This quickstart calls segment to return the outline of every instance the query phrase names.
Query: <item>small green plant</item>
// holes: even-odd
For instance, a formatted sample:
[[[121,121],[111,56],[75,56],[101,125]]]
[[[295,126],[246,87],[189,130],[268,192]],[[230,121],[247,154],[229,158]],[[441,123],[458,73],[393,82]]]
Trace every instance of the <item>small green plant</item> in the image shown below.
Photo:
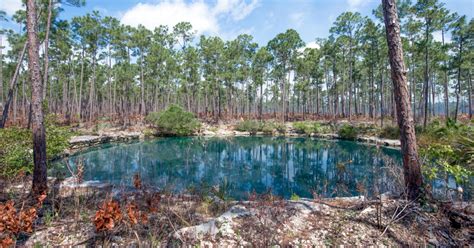
[[[261,131],[265,134],[272,134],[274,132],[275,128],[275,127],[274,123],[270,122],[262,122],[261,127]]]
[[[300,200],[300,196],[299,196],[295,193],[293,192],[290,198],[290,200],[296,201]]]
[[[309,135],[315,133],[322,133],[324,130],[320,123],[316,122],[302,121],[304,122],[297,122],[293,123],[293,126],[296,132],[298,133],[305,134]]]
[[[293,127],[297,133],[302,133],[300,134],[306,133],[307,129],[307,123],[305,122],[294,122],[293,125]]]
[[[274,125],[275,130],[279,133],[282,134],[286,133],[287,128],[285,124],[280,122],[275,122]]]
[[[54,219],[54,213],[51,211],[46,210],[43,217],[44,221],[46,226],[50,226]]]
[[[262,131],[263,123],[253,120],[245,120],[240,122],[235,126],[235,130],[243,132],[250,132],[250,134],[256,134],[257,132]]]
[[[155,136],[156,132],[154,129],[150,129],[148,128],[143,131],[143,135],[148,138],[148,137],[152,137]]]
[[[426,148],[421,148],[420,151],[421,155],[426,159],[422,166],[424,176],[430,180],[437,179],[446,178],[446,174],[452,176],[455,180],[457,184],[462,184],[467,182],[469,178],[473,176],[474,173],[466,168],[460,165],[460,159],[459,155],[452,146],[448,145],[437,144],[433,144]]]
[[[343,126],[339,128],[338,133],[339,138],[349,140],[356,140],[358,136],[358,132],[357,129],[353,126],[346,124],[343,125]]]
[[[216,132],[220,129],[216,126],[211,126],[211,128],[210,126],[208,130],[212,132]]]
[[[176,105],[170,105],[166,110],[159,113],[151,113],[146,117],[146,121],[150,122],[157,127],[160,133],[164,135],[177,136],[186,136],[191,135],[201,127],[201,124],[198,120],[194,115],[194,114],[183,110],[182,108]]]
[[[394,126],[386,126],[380,130],[379,136],[380,138],[395,139],[399,139],[400,135],[400,132],[398,127]]]
[[[31,130],[13,127],[11,128],[0,129],[0,175],[7,176],[14,176],[21,172],[27,173],[31,173],[33,168],[33,147]],[[70,131],[69,127],[59,127],[53,124],[54,123],[50,118],[46,118],[46,132],[47,154],[48,160],[54,159],[64,152],[65,149],[69,147],[69,139],[74,133]]]

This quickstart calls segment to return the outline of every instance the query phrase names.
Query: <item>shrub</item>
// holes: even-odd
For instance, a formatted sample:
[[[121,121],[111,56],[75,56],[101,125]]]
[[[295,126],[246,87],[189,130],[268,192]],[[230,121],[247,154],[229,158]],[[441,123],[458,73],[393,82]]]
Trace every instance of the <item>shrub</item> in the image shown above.
[[[280,122],[276,122],[278,123],[274,123],[274,127],[277,132],[282,134],[286,133],[286,130],[287,128],[285,124]]]
[[[302,133],[310,135],[310,134],[315,133],[322,133],[324,130],[320,123],[316,122],[310,122],[305,121],[301,122],[297,122],[293,123],[293,126],[297,133]]]
[[[357,126],[359,134],[362,134],[372,136],[376,136],[380,134],[380,129],[374,124],[362,124]]]
[[[338,134],[339,138],[349,140],[356,140],[358,135],[358,133],[357,129],[353,126],[346,124],[345,124],[338,130]]]
[[[433,144],[425,148],[420,148],[420,154],[424,157],[426,162],[422,164],[422,167],[424,176],[431,180],[436,178],[440,179],[443,178],[447,178],[443,175],[449,175],[453,176],[457,184],[462,184],[468,182],[469,178],[473,176],[474,173],[468,168],[461,166],[462,159],[461,159],[459,151],[456,151],[452,146],[448,145],[437,144]]]
[[[299,196],[295,193],[293,192],[290,198],[290,200],[295,201],[299,201],[300,200],[300,196]]]
[[[399,139],[400,135],[400,132],[398,127],[394,126],[386,126],[380,130],[379,136],[380,138],[395,139]]]
[[[266,134],[272,134],[274,132],[275,128],[275,127],[274,123],[270,122],[265,122],[261,124],[261,131]]]
[[[306,122],[294,122],[293,125],[293,127],[297,133],[306,133],[308,127]]]
[[[32,140],[32,136],[30,130],[12,127],[10,128],[0,129],[0,174],[4,176],[14,176],[21,171],[29,173],[32,172],[33,167]]]
[[[468,183],[474,174],[474,169],[473,165],[474,157],[474,140],[470,137],[474,137],[474,127],[470,124],[455,123],[449,119],[445,124],[435,120],[422,130],[417,130],[417,141],[419,146],[420,156],[422,159],[422,171],[425,177],[429,179],[447,179],[449,175],[459,184]]]
[[[243,132],[249,132],[252,134],[256,134],[256,132],[262,131],[263,125],[264,124],[254,120],[247,120],[239,122],[235,127],[235,130]]]
[[[22,171],[27,173],[31,173],[33,168],[33,146],[31,130],[12,127],[13,128],[0,129],[0,175],[7,176],[13,176]],[[69,139],[73,134],[68,127],[58,127],[50,123],[47,118],[46,125],[47,160],[56,159],[65,149],[69,147]]]
[[[272,122],[271,121],[267,122],[262,122],[254,120],[246,120],[240,122],[235,126],[235,130],[243,132],[248,132],[253,135],[257,133],[258,132],[262,132],[266,134],[272,134],[273,132],[284,133],[286,132],[286,126],[284,123]]]
[[[159,113],[150,113],[146,118],[147,121],[150,122],[157,127],[161,134],[165,135],[178,136],[186,136],[191,135],[201,127],[201,124],[194,115],[194,114],[183,110],[182,108],[176,105],[171,105],[165,110]]]

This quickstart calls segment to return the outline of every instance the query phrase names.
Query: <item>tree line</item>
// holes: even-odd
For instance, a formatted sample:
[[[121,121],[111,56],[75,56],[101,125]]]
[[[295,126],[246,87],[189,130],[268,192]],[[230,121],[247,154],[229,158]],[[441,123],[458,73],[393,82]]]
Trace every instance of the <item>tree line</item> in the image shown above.
[[[330,29],[329,37],[316,39],[317,48],[308,48],[296,30],[290,29],[277,35],[264,46],[257,44],[251,35],[243,34],[228,42],[217,36],[197,36],[190,23],[182,22],[172,27],[160,26],[150,31],[143,26],[133,27],[122,24],[117,18],[102,15],[97,11],[65,20],[60,18],[61,4],[82,6],[84,1],[37,0],[37,30],[40,47],[40,66],[42,72],[44,107],[48,112],[59,114],[68,122],[89,122],[105,119],[113,120],[128,125],[141,116],[159,111],[172,104],[177,104],[203,118],[212,121],[237,118],[277,118],[283,121],[310,118],[350,118],[366,117],[384,123],[384,119],[396,120],[396,106],[387,55],[388,51],[381,6],[373,11],[373,17],[366,17],[357,12],[345,12],[338,16]],[[474,33],[474,21],[450,11],[438,0],[419,0],[414,3],[404,0],[397,3],[405,61],[407,65],[408,90],[414,121],[425,126],[432,116],[441,115],[457,119],[460,113],[466,113],[472,119],[472,85]],[[26,12],[21,9],[9,20],[3,12],[2,21],[18,22],[23,31],[2,30],[12,48],[0,60],[0,100],[3,110],[2,126],[5,121],[29,126],[32,118],[31,85],[28,81],[27,57]]]

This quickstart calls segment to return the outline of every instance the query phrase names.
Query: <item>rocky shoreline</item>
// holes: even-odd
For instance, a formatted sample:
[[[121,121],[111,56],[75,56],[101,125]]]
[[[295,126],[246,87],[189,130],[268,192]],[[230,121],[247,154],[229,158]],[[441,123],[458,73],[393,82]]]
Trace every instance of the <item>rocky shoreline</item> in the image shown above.
[[[128,142],[136,140],[143,140],[150,136],[145,134],[145,129],[129,131],[125,130],[110,130],[92,135],[84,135],[74,136],[69,140],[70,148],[65,153],[67,156],[84,150],[88,148],[97,146],[108,143],[120,142]],[[341,138],[336,133],[313,133],[309,135],[299,133],[289,126],[288,131],[284,133],[267,133],[259,132],[252,134],[249,132],[242,132],[234,130],[230,127],[225,125],[216,127],[208,126],[194,135],[201,137],[229,137],[252,136],[263,136],[286,137],[308,137],[332,140]],[[400,140],[386,139],[373,136],[360,136],[354,141],[363,143],[394,148],[400,148]],[[160,137],[159,136],[152,136],[153,137]]]

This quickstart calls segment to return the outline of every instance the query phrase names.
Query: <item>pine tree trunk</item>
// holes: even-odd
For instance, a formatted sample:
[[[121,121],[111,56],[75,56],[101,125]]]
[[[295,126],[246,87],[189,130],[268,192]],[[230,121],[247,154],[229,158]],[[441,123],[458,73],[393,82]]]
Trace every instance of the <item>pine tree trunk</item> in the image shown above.
[[[374,79],[374,66],[372,62],[370,70],[370,92],[369,115],[372,120],[374,120],[375,113],[375,97],[374,90],[375,92]]]
[[[48,3],[48,14],[47,21],[45,38],[44,43],[44,61],[43,90],[43,99],[47,98],[46,97],[47,86],[48,80],[49,74],[48,76],[49,59],[48,55],[49,45],[49,38],[51,22],[52,14],[52,1],[54,0],[49,0]]]
[[[385,126],[384,125],[384,81],[383,72],[383,68],[381,68],[380,73],[380,81],[381,79],[380,86],[380,113],[381,121],[380,119],[381,127]]]
[[[472,87],[472,82],[471,73],[469,73],[468,77],[469,83],[468,81],[469,85],[468,99],[469,103],[469,119],[472,119],[472,114],[473,108],[472,103],[473,105],[472,90],[473,90]]]
[[[445,110],[445,114],[446,122],[449,118],[449,83],[447,69],[447,64],[446,59],[444,62],[443,60],[444,66],[444,96]],[[444,29],[442,29],[442,43],[443,47],[445,45],[444,34]]]
[[[79,98],[77,104],[78,104],[76,108],[77,114],[79,118],[79,121],[81,121],[83,116],[82,113],[82,95],[83,89],[84,71],[84,63],[85,49],[83,46],[81,56],[81,66],[80,77],[79,94]]]
[[[23,48],[19,57],[15,71],[10,83],[9,89],[7,97],[7,100],[4,106],[2,117],[0,121],[0,128],[4,128],[8,118],[9,111],[10,105],[13,99],[14,89],[15,89],[17,80],[24,56],[26,52],[26,49],[28,45],[28,42],[25,42]]]
[[[145,115],[146,114],[145,105],[145,98],[144,93],[145,95],[144,75],[143,68],[144,67],[143,63],[144,57],[142,53],[144,52],[142,50],[141,52],[142,56],[141,54],[140,65],[140,81],[141,89],[140,87],[141,93],[141,98],[139,112],[141,115]]]
[[[462,37],[460,37],[459,52],[459,62],[457,70],[457,76],[456,95],[456,103],[455,110],[454,121],[457,122],[459,108],[459,104],[461,91],[461,69],[462,59],[463,45],[463,41]]]
[[[349,52],[349,97],[348,110],[348,114],[349,122],[351,121],[352,111],[352,98],[353,84],[352,73],[353,68],[352,61],[352,36],[350,39],[349,47],[350,51]]]
[[[411,110],[408,93],[406,78],[406,70],[403,57],[402,45],[400,35],[400,27],[398,21],[397,8],[395,0],[382,0],[386,32],[387,41],[389,49],[389,57],[391,68],[391,76],[393,84],[396,104],[398,125],[400,130],[401,151],[402,151],[405,182],[409,199],[415,200],[421,195],[422,178],[417,149],[415,130],[411,114]]]
[[[424,102],[424,109],[423,113],[424,113],[423,127],[426,128],[428,119],[428,101],[429,93],[428,95],[429,85],[429,67],[428,63],[429,59],[429,51],[428,47],[429,35],[429,30],[428,26],[430,21],[428,20],[426,25],[425,36],[425,61],[424,82],[424,88],[423,92]]]
[[[2,41],[2,37],[0,34],[0,103],[3,103],[4,99],[3,81],[3,50]]]
[[[96,70],[96,55],[97,54],[93,53],[92,64],[93,70],[92,77],[89,94],[89,121],[92,122],[93,120],[95,108],[94,110],[94,92],[95,88]]]
[[[263,83],[261,83],[260,86],[260,99],[259,114],[259,119],[262,120],[263,114]]]
[[[32,84],[32,110],[33,144],[34,169],[33,174],[32,192],[35,196],[44,193],[47,189],[46,141],[42,103],[43,88],[40,68],[40,64],[38,42],[36,31],[36,4],[34,0],[27,0],[27,30],[29,47],[28,45],[28,54],[29,58],[28,63],[29,71]]]

